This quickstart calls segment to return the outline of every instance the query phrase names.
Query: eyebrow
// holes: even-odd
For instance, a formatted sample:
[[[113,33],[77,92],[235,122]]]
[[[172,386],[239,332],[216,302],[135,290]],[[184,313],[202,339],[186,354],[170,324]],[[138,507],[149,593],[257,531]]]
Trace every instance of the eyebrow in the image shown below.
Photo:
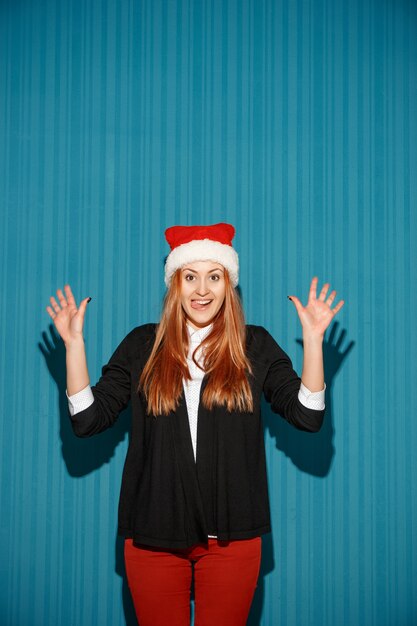
[[[216,268],[214,269],[213,269],[208,272],[209,274],[215,272],[220,271],[224,273],[224,270],[221,268]],[[194,273],[198,273],[199,272],[190,268],[182,268],[182,271],[189,271]]]

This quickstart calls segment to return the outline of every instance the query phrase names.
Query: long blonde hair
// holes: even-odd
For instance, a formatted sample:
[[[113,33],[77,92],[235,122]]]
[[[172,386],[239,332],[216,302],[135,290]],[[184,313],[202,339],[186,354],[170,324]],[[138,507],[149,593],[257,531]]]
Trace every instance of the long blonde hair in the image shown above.
[[[210,410],[215,406],[225,406],[229,412],[234,411],[253,412],[253,398],[247,375],[253,374],[245,351],[246,337],[246,329],[242,306],[238,294],[231,284],[228,272],[224,270],[225,298],[221,308],[214,319],[212,329],[201,345],[204,351],[204,370],[207,377],[207,384],[204,389],[202,397],[203,405]],[[189,339],[186,324],[186,316],[181,303],[181,269],[178,269],[173,276],[165,298],[161,319],[158,325],[153,349],[139,379],[137,391],[142,391],[146,397],[148,414],[167,415],[178,407],[182,391],[182,379],[191,380],[187,362]]]

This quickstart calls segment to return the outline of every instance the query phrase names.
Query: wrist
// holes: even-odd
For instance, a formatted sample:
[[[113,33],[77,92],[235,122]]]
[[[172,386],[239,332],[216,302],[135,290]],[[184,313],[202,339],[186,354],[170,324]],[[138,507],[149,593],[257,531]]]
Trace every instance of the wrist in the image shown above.
[[[324,336],[323,334],[318,334],[307,331],[308,332],[303,332],[303,341],[304,345],[320,346],[323,344]]]
[[[84,348],[85,344],[84,339],[82,335],[78,337],[69,339],[70,340],[64,341],[64,342],[66,350],[69,351],[78,350],[76,349]]]

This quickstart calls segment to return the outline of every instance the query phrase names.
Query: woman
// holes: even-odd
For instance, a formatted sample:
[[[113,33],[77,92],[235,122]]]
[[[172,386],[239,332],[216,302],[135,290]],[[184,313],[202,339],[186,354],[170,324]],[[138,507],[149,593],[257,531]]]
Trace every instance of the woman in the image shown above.
[[[131,436],[123,473],[119,506],[118,533],[125,537],[125,561],[128,580],[140,626],[183,626],[190,623],[190,588],[194,577],[195,626],[242,626],[246,623],[260,568],[261,535],[270,531],[269,507],[263,434],[260,412],[262,392],[273,410],[297,428],[315,433],[321,426],[324,413],[324,382],[322,348],[324,332],[344,301],[331,308],[336,294],[326,283],[316,298],[317,278],[313,278],[306,308],[295,296],[291,296],[303,326],[304,359],[301,380],[293,369],[290,359],[264,328],[245,324],[240,302],[235,288],[238,282],[238,256],[232,245],[235,229],[227,223],[208,226],[174,226],[165,232],[171,251],[165,263],[166,296],[160,323],[135,327],[122,341],[104,367],[99,382],[90,388],[82,331],[88,297],[77,307],[69,285],[57,291],[59,305],[52,296],[47,310],[66,345],[67,393],[73,430],[80,437],[91,436],[111,426],[130,401],[132,405]]]

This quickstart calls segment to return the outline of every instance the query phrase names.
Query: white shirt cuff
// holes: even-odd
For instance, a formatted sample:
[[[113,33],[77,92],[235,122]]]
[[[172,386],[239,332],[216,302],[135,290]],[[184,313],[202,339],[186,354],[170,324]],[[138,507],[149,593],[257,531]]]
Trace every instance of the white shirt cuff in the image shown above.
[[[66,392],[67,398],[70,415],[74,415],[79,412],[89,407],[94,401],[94,397],[90,385],[87,385],[85,388],[75,394],[68,396],[67,389]]]
[[[298,393],[298,399],[305,407],[316,410],[324,410],[325,406],[325,394],[326,384],[324,384],[324,389],[316,392],[311,392],[301,381],[300,389]]]

